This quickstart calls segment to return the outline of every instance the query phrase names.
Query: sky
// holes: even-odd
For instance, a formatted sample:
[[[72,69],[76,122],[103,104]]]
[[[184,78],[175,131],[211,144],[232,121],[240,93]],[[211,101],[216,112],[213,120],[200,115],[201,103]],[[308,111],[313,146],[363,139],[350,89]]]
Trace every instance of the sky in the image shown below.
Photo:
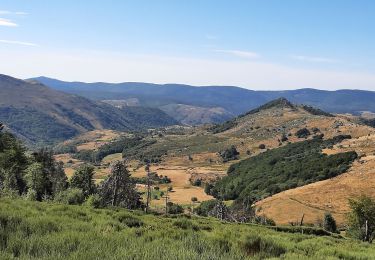
[[[356,89],[375,90],[375,0],[256,0],[111,0],[0,0],[0,73],[22,78],[45,76],[68,81],[104,82],[127,82],[178,83],[196,85],[225,85],[238,86],[256,90],[272,90],[306,88],[315,88],[327,90],[344,89]]]

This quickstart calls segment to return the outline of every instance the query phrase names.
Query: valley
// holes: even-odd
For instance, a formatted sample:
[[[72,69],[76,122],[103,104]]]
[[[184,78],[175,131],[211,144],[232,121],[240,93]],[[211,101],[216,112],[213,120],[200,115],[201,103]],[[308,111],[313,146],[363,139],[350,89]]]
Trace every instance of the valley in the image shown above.
[[[300,106],[296,106],[284,99],[279,99],[235,119],[216,126],[176,127],[154,130],[143,136],[142,140],[150,142],[140,150],[130,150],[124,157],[133,176],[138,178],[146,176],[142,155],[157,156],[159,162],[151,164],[151,171],[171,179],[171,183],[156,185],[162,190],[166,190],[170,186],[174,188],[169,194],[170,201],[183,205],[188,209],[193,205],[197,206],[200,202],[214,199],[211,195],[205,194],[205,186],[225,177],[229,167],[236,162],[257,156],[269,150],[312,139],[314,135],[324,135],[325,140],[341,135],[350,135],[351,139],[344,140],[328,148],[322,149],[323,153],[328,155],[352,151],[356,152],[360,159],[355,161],[346,174],[281,192],[256,202],[257,214],[266,216],[275,220],[277,224],[287,225],[300,219],[303,214],[305,223],[316,224],[325,212],[331,212],[337,220],[339,225],[343,225],[345,221],[345,215],[348,210],[348,198],[358,196],[362,193],[371,194],[371,190],[375,183],[370,182],[375,157],[373,156],[375,129],[360,123],[356,117],[345,115],[334,115],[314,113]],[[96,151],[102,145],[121,139],[121,136],[131,136],[132,134],[120,132],[106,131],[95,131],[63,143],[63,145],[76,144],[77,151],[88,150]],[[111,162],[122,158],[122,153],[115,153],[105,157],[101,162],[95,166],[95,178],[98,183],[108,174],[108,166]],[[61,154],[56,156],[56,160],[63,160],[68,177],[84,161],[75,159],[73,154]],[[239,153],[238,158],[225,162],[218,153],[234,145]],[[165,202],[161,196],[155,196],[151,203],[152,207],[161,211]],[[311,133],[307,137],[299,138],[296,134],[299,129],[309,129]],[[191,203],[193,196],[197,198],[198,204]],[[198,178],[200,186],[193,186]],[[139,190],[144,192],[144,186],[140,185]],[[261,149],[260,144],[264,144],[265,148]],[[283,135],[287,140],[282,141]]]

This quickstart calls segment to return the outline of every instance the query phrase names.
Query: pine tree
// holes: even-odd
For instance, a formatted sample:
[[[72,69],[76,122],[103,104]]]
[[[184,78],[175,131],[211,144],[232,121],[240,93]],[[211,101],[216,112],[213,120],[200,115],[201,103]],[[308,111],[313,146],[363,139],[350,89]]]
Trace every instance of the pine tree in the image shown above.
[[[102,202],[103,206],[116,206],[131,209],[140,208],[141,204],[140,196],[136,189],[135,184],[131,181],[129,172],[126,167],[125,162],[117,161],[112,164],[111,168],[111,172],[107,179],[103,181],[99,188],[99,192]]]
[[[325,213],[324,218],[323,228],[327,231],[334,233],[338,232],[337,231],[337,227],[336,222],[331,213]]]
[[[74,173],[70,181],[70,186],[73,188],[77,188],[82,190],[85,197],[87,197],[92,194],[96,192],[96,188],[93,177],[94,175],[94,169],[95,168],[90,165],[85,164],[85,165],[80,166]]]

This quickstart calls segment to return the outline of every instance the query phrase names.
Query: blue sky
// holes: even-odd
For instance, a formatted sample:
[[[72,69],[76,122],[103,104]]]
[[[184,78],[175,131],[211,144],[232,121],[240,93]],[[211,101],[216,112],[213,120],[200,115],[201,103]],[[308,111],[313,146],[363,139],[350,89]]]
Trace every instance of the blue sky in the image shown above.
[[[0,0],[0,73],[26,78],[43,75],[66,80],[122,82],[120,81],[139,81],[161,83],[184,83],[196,85],[236,85],[252,89],[289,89],[310,87],[324,89],[354,88],[375,90],[375,1],[365,0],[332,0],[326,1],[281,0],[247,1],[231,0],[135,0],[131,1],[69,0]]]

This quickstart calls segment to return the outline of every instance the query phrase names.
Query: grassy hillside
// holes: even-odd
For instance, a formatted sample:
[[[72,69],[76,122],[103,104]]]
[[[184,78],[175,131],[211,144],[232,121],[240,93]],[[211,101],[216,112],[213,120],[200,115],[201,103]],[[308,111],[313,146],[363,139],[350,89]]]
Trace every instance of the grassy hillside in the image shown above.
[[[96,129],[109,129],[126,131],[165,126],[176,124],[178,122],[159,109],[139,107],[118,109],[110,105],[54,90],[38,83],[31,83],[3,75],[0,75],[0,121],[4,122],[7,127],[20,136],[29,144],[50,144],[70,138],[80,133]]]
[[[326,140],[318,138],[311,140],[289,144],[283,147],[274,149],[244,160],[230,166],[227,176],[217,182],[211,193],[216,196],[221,196],[227,200],[251,198],[257,200],[264,198],[279,192],[311,183],[331,178],[343,173],[347,170],[352,162],[357,158],[357,154],[353,152],[340,153],[332,155],[326,155],[321,153],[322,149],[334,145],[346,137],[338,137],[334,139]]]
[[[276,257],[287,259],[371,259],[375,253],[375,246],[337,237],[306,235],[300,234],[296,228],[283,228],[283,230],[295,233],[278,232],[266,227],[247,224],[237,224],[223,223],[213,219],[183,216],[169,217],[146,215],[137,211],[133,212],[121,209],[95,209],[83,206],[73,206],[0,198],[0,259],[158,259],[260,259]]]

